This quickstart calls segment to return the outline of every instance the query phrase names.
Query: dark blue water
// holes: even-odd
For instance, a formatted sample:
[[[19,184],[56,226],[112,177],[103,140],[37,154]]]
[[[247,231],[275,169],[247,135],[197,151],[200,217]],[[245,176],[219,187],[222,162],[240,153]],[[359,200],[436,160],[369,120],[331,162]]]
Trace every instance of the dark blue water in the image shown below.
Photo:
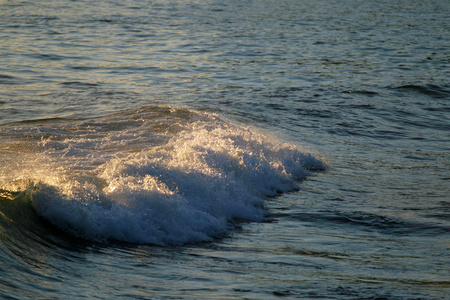
[[[7,299],[112,299],[447,299],[450,292],[450,23],[449,1],[197,1],[0,1],[0,297]]]

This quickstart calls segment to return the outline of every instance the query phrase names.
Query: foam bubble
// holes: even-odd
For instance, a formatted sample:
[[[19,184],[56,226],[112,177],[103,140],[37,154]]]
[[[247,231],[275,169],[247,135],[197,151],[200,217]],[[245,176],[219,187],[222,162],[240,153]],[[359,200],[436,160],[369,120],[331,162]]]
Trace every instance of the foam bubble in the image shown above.
[[[226,233],[235,220],[259,221],[264,219],[263,198],[296,189],[299,181],[309,174],[309,170],[324,169],[324,164],[310,155],[303,153],[295,146],[280,142],[263,134],[225,122],[216,116],[180,109],[166,110],[159,108],[136,112],[127,116],[128,121],[112,126],[118,120],[106,119],[94,123],[78,125],[69,136],[49,137],[40,143],[48,160],[44,169],[52,172],[35,180],[30,190],[34,207],[38,214],[60,228],[76,236],[98,241],[117,240],[137,243],[168,244],[180,244],[211,240]]]

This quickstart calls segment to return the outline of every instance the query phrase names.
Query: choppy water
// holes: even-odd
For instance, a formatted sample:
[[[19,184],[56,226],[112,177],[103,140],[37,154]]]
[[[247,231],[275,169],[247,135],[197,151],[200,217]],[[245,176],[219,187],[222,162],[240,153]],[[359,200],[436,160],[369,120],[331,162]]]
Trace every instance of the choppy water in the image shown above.
[[[450,292],[450,63],[450,5],[448,1],[170,1],[41,1],[0,1],[0,297],[9,299],[39,298],[224,299],[447,299]]]

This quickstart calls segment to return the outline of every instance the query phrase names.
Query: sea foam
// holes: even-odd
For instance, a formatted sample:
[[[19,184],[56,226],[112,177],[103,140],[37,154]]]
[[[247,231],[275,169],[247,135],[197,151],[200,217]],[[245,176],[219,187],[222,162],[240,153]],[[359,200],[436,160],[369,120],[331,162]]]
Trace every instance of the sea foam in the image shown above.
[[[29,190],[33,206],[38,214],[59,228],[75,236],[97,241],[116,240],[137,243],[148,243],[162,245],[210,241],[227,233],[234,222],[243,221],[260,221],[264,219],[264,198],[297,189],[300,180],[309,175],[309,171],[323,169],[325,164],[312,156],[304,153],[293,145],[281,142],[253,130],[224,121],[215,115],[199,113],[184,109],[165,109],[158,107],[135,112],[124,116],[129,121],[117,123],[117,116],[73,126],[70,136],[66,133],[56,138],[52,135],[41,139],[41,146],[48,161],[46,168],[52,172],[39,178]]]

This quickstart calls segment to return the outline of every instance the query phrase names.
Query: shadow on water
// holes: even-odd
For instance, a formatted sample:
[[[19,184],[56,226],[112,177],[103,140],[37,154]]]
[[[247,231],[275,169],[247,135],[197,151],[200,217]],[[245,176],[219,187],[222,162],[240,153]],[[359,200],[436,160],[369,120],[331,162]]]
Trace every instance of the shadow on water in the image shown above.
[[[29,258],[45,256],[45,253],[54,249],[64,249],[72,251],[82,251],[93,243],[70,236],[53,226],[37,214],[32,206],[30,193],[21,192],[13,192],[0,190],[0,219],[2,248],[7,247],[12,255],[23,258]]]

